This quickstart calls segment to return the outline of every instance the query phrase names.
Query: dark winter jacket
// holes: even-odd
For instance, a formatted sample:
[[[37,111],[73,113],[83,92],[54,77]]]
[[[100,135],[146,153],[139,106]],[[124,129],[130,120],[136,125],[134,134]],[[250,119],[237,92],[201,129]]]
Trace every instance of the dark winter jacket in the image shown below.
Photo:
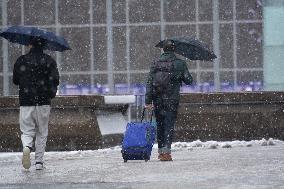
[[[155,108],[159,108],[171,111],[177,111],[178,105],[179,105],[180,93],[180,88],[183,82],[187,85],[193,84],[192,83],[193,79],[187,68],[186,62],[182,60],[177,58],[173,52],[166,52],[161,55],[160,59],[161,61],[170,60],[174,60],[174,66],[173,87],[171,88],[170,95],[159,96],[153,92],[153,71],[154,69],[152,65],[151,67],[146,86],[146,96],[145,103],[148,104],[154,103]]]
[[[59,84],[59,75],[56,62],[53,58],[43,52],[43,50],[39,48],[32,48],[28,54],[20,56],[17,60],[14,66],[13,73],[13,82],[15,85],[19,85],[19,96],[20,106],[51,105],[51,99],[55,96],[54,92],[55,93]]]

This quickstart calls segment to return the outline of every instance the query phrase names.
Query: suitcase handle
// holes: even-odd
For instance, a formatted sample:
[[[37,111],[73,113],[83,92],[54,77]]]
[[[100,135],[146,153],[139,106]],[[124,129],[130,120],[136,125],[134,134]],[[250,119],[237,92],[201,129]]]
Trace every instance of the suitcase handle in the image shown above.
[[[144,118],[146,108],[144,106],[141,119],[141,124]],[[153,114],[154,110],[153,112],[153,108],[151,112],[151,117],[150,122],[152,122]]]

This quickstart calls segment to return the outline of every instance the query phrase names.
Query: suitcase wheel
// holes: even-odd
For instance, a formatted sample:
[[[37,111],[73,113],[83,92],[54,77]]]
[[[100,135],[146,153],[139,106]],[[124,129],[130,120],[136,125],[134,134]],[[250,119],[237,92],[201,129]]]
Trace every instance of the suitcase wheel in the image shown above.
[[[150,159],[150,157],[146,154],[145,153],[144,158],[145,162],[149,161]]]
[[[124,159],[124,163],[128,162],[127,161],[127,159]]]

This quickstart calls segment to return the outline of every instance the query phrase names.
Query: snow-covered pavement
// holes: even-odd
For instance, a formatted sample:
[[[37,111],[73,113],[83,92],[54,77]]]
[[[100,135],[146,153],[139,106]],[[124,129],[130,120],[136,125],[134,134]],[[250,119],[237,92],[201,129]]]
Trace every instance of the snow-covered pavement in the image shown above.
[[[120,147],[90,151],[54,152],[47,152],[45,156],[46,164],[46,169],[42,171],[36,171],[34,167],[31,167],[30,171],[25,171],[21,165],[21,153],[0,153],[0,188],[61,188],[106,188],[111,189],[118,188],[122,189],[131,188],[161,188],[165,189],[170,188],[180,189],[178,188],[225,189],[235,189],[239,188],[244,189],[284,189],[284,141],[270,139],[270,140],[251,141],[247,142],[243,141],[222,142],[210,141],[206,142],[196,141],[188,143],[173,143],[173,162],[161,162],[157,160],[157,148],[155,144],[150,162],[138,161],[129,161],[124,164],[120,151]]]

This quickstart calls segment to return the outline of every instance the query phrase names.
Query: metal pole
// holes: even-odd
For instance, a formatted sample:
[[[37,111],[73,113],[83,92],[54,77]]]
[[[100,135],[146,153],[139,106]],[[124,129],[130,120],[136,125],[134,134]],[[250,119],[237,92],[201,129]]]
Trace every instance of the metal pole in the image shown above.
[[[60,24],[58,20],[59,16],[58,10],[59,12],[58,4],[58,0],[55,0],[55,26],[56,34],[59,35],[60,33]],[[56,60],[59,72],[61,71],[61,63],[62,57],[61,53],[57,52],[56,53]]]
[[[198,40],[200,35],[199,32],[200,34],[199,25],[199,0],[196,0],[196,4],[195,2],[196,8],[196,19],[195,17],[196,21],[196,36]],[[200,61],[196,61],[196,82],[198,86],[201,82],[200,81],[200,74],[201,76],[200,69]]]
[[[112,22],[112,0],[108,0],[106,1],[107,15],[107,61],[108,79],[108,83],[110,95],[114,93],[114,89],[113,72],[113,39]]]
[[[233,57],[234,73],[234,90],[237,90],[237,70],[236,72],[237,68],[237,38],[236,34],[237,36],[236,25],[236,0],[233,0]]]
[[[91,85],[90,90],[91,88],[91,93],[93,93],[94,89],[94,72],[93,74],[94,68],[94,45],[93,28],[93,0],[90,0],[90,5],[89,3],[90,9],[89,8],[90,14],[90,52],[91,58],[90,56],[91,60]]]
[[[126,59],[127,75],[127,84],[128,88],[127,92],[130,93],[131,84],[130,79],[130,35],[129,18],[129,0],[126,0]]]
[[[126,0],[126,32],[126,58],[127,76],[127,92],[130,93],[131,86],[130,77],[130,35],[129,18],[129,0]],[[132,120],[132,116],[131,112],[133,104],[129,104],[128,111],[128,122],[131,122]],[[136,104],[137,102],[137,96],[136,99]]]
[[[9,94],[9,76],[8,71],[9,73],[8,65],[9,61],[8,60],[8,44],[7,40],[2,40],[2,45],[3,63],[3,94],[4,96],[8,96]],[[8,1],[4,0],[2,2],[2,24],[3,28],[7,26],[7,2]]]
[[[218,0],[213,0],[213,46],[214,52],[218,58],[214,59],[214,79],[215,91],[220,91],[220,67],[219,62],[220,64],[219,56],[220,58],[219,40],[219,4]]]
[[[164,0],[161,0],[160,3],[160,15],[161,29],[161,40],[164,40],[165,38],[165,26],[164,11]]]
[[[24,13],[24,0],[21,0],[21,25],[24,25],[24,16],[25,18]],[[21,48],[22,48],[22,55],[26,54],[25,53],[25,47],[23,44]]]

